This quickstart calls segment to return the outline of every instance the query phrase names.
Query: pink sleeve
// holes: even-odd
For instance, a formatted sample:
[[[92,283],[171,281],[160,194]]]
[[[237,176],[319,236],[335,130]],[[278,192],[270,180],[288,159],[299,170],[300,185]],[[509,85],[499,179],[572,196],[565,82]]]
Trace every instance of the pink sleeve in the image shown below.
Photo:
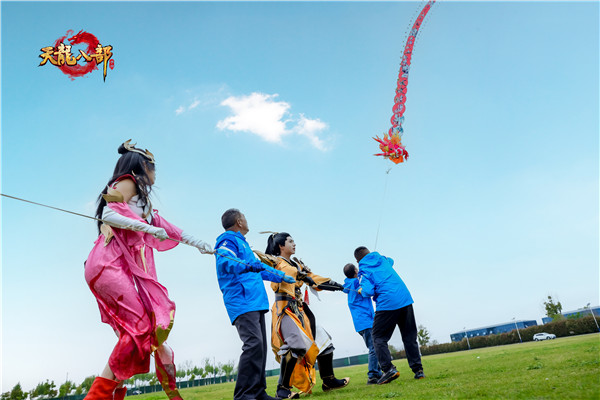
[[[169,237],[181,241],[182,239],[182,229],[181,229],[167,221],[159,215],[157,210],[154,210],[153,216],[152,225],[158,227],[165,229]],[[169,250],[177,246],[178,242],[170,240],[161,241],[157,239],[150,235],[146,235],[145,241],[153,248],[159,251]]]
[[[180,243],[170,240],[161,241],[148,233],[124,230],[121,230],[126,238],[126,242],[128,245],[132,245],[143,242],[150,247],[159,251],[164,251],[169,250],[177,246]],[[182,230],[174,225],[171,224],[160,216],[158,215],[157,210],[154,210],[153,216],[152,225],[158,227],[165,229],[169,237],[176,240],[181,240]],[[127,204],[122,202],[110,202],[106,204],[114,211],[126,217],[146,223],[148,223],[141,218],[131,210]]]

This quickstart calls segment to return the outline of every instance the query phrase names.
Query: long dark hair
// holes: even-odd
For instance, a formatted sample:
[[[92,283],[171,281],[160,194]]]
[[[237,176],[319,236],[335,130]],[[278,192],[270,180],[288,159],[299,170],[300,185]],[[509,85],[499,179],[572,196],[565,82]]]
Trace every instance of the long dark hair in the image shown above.
[[[290,234],[285,232],[280,232],[282,233],[273,234],[269,236],[265,253],[271,255],[280,256],[280,250],[279,246],[285,246],[285,241],[286,243],[287,238],[291,236]]]
[[[152,189],[152,185],[149,177],[147,171],[155,168],[153,163],[147,158],[140,153],[129,151],[121,144],[117,152],[122,155],[117,162],[112,176],[98,197],[97,201],[98,205],[95,216],[101,220],[104,207],[107,204],[102,195],[107,193],[108,187],[112,185],[119,177],[129,174],[135,177],[134,182],[136,186],[136,190],[143,208],[149,203],[149,197]],[[102,221],[97,222],[99,233]]]

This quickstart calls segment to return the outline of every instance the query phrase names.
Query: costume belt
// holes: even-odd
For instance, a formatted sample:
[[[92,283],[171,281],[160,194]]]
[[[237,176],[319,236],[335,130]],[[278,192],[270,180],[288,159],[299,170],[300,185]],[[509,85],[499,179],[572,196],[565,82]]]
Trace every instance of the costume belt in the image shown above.
[[[300,320],[303,325],[303,314],[302,303],[297,299],[287,294],[281,293],[275,293],[275,301],[286,301],[287,304],[286,308],[289,308]]]
[[[275,296],[275,301],[297,301],[297,299],[287,294],[281,293],[276,293]]]

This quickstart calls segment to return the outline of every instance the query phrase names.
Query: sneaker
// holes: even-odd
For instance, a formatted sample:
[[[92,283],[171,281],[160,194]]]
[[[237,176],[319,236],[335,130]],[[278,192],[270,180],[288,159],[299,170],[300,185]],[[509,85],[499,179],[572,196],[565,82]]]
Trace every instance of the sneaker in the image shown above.
[[[335,389],[339,389],[344,387],[348,385],[350,378],[346,377],[342,379],[337,379],[333,377],[324,380],[322,386],[322,391],[327,392]]]
[[[399,373],[396,368],[392,366],[389,371],[385,372],[380,379],[376,382],[380,385],[382,384],[386,384],[398,378],[399,377]]]
[[[425,377],[423,370],[420,370],[416,372],[414,376],[414,379],[424,379]]]
[[[373,378],[369,378],[367,382],[367,385],[371,385],[379,383],[378,382],[379,378],[375,377],[371,377]]]

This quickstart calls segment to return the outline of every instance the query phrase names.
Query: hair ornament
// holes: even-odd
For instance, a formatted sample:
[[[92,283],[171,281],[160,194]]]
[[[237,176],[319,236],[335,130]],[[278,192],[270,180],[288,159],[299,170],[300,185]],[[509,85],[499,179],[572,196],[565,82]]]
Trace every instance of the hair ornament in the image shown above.
[[[279,233],[280,232],[268,231],[262,231],[258,233],[261,234],[271,234],[270,237],[274,237],[275,235]]]
[[[136,148],[135,145],[138,143],[130,144],[130,143],[132,139],[130,139],[123,143],[124,148],[128,151],[133,152],[135,152],[142,155],[148,159],[150,163],[154,164],[155,162],[154,156],[149,150],[145,149],[145,151]]]

